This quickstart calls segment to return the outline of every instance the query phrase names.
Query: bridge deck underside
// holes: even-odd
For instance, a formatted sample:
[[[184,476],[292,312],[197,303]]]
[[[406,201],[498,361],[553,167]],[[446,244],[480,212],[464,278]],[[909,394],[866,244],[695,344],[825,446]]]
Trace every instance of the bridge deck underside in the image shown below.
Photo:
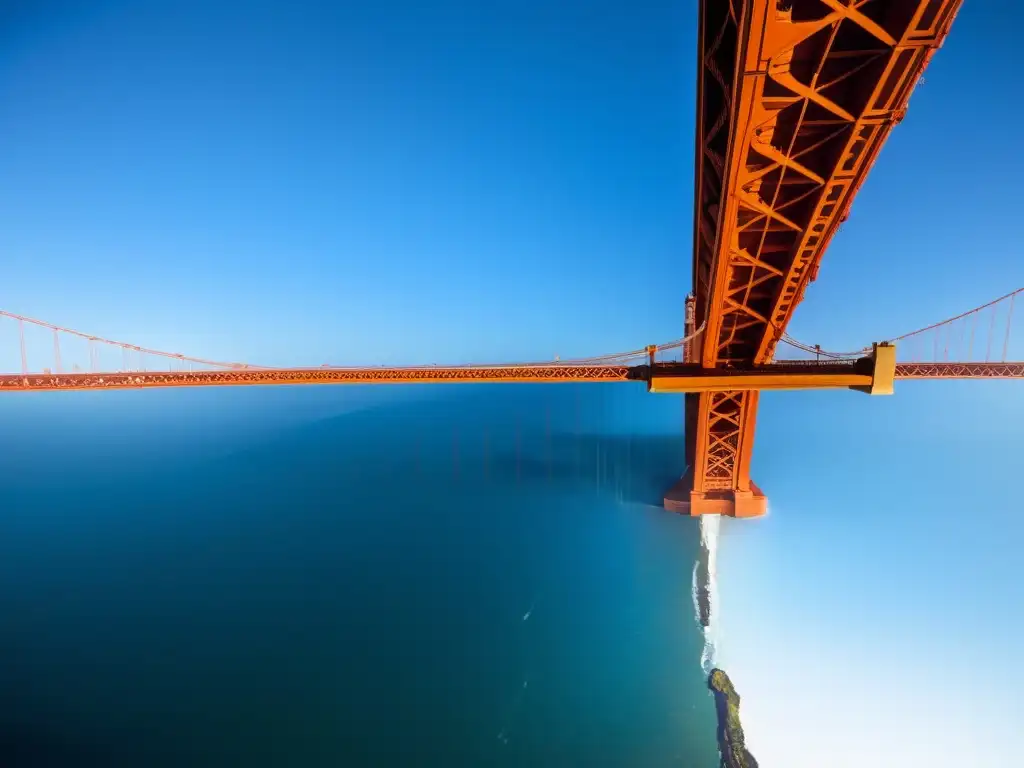
[[[360,384],[521,383],[628,382],[667,383],[663,390],[653,386],[653,391],[702,391],[724,393],[727,397],[713,399],[719,409],[726,407],[725,398],[736,406],[736,391],[772,389],[818,389],[861,386],[870,383],[868,360],[821,363],[798,361],[781,362],[758,366],[739,366],[726,369],[707,369],[697,364],[658,364],[654,366],[500,367],[297,369],[273,369],[178,372],[145,372],[0,375],[0,392],[37,391],[134,389],[159,387],[258,386],[314,384]],[[896,379],[973,379],[1024,378],[1024,363],[901,363],[896,366]]]
[[[947,33],[961,0],[730,0],[723,2],[701,1],[700,12],[693,274],[697,324],[704,323],[698,359],[708,368],[768,362],[807,286],[815,278],[822,257],[894,124],[902,119],[910,96],[933,52]],[[693,506],[677,500],[677,507],[697,514],[703,497],[751,493],[749,466],[757,408],[756,392],[691,395],[687,407],[688,459]]]
[[[0,391],[35,390],[115,389],[194,386],[233,386],[256,385],[429,383],[576,382],[625,381],[638,378],[637,368],[628,366],[522,366],[436,367],[417,368],[320,368],[214,370],[162,372],[150,371],[103,373],[35,374],[0,376]]]

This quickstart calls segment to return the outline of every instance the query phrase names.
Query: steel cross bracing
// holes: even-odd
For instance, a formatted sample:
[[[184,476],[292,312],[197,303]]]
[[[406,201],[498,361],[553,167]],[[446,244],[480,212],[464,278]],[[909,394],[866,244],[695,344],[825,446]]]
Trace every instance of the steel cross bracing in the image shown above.
[[[957,0],[702,0],[700,7],[693,275],[697,322],[706,323],[698,360],[708,368],[769,361],[824,253],[893,125],[902,119],[911,93],[936,48],[941,44],[961,3]],[[748,473],[757,407],[756,392],[687,396],[689,476],[665,499],[671,508],[698,514],[701,507],[736,512],[739,503],[749,515],[764,512],[763,497],[750,482]]]
[[[632,367],[609,365],[569,366],[512,366],[385,368],[336,368],[248,369],[192,371],[142,371],[107,373],[0,375],[0,391],[39,390],[116,389],[190,386],[328,384],[517,382],[552,382],[625,381],[635,377]]]
[[[779,389],[847,388],[871,381],[869,376],[861,376],[862,382],[846,382],[842,377],[854,375],[859,361],[850,360],[827,364],[784,361],[748,369],[712,369],[676,364],[639,365],[434,367],[420,368],[296,368],[276,369],[256,368],[196,371],[142,371],[103,373],[37,373],[0,375],[0,392],[139,389],[169,387],[322,384],[479,383],[531,383],[630,382],[652,383],[670,381],[675,385],[654,391],[676,392],[706,390],[702,382],[727,376],[731,387],[750,387],[746,389],[715,390],[719,383],[712,384],[710,398],[717,413],[722,414],[722,428],[715,433],[709,456],[711,474],[725,474],[732,453],[728,443],[740,439],[739,426],[746,397],[737,397],[738,392],[756,394],[759,390],[774,388],[771,381],[778,380]],[[1024,379],[1024,362],[980,363],[897,363],[895,380],[934,379]]]
[[[1007,379],[1024,378],[1024,362],[980,363],[898,363],[896,367],[896,379],[910,380],[915,379],[986,379],[1003,378]]]

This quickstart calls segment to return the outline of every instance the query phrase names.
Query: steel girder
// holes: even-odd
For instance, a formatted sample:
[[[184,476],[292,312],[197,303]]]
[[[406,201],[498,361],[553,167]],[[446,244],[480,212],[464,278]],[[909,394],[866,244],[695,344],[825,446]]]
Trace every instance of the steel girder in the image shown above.
[[[706,368],[768,362],[807,286],[815,277],[822,257],[893,126],[903,118],[911,94],[936,48],[942,44],[961,0],[703,0],[700,4],[693,275],[697,322],[704,324],[698,359]],[[705,493],[746,492],[757,400],[749,394],[727,397],[719,393],[687,396],[689,481],[695,504]],[[700,512],[682,501],[677,486],[672,504],[681,511]]]
[[[39,390],[112,389],[188,386],[247,385],[415,383],[504,382],[551,382],[622,381],[642,378],[637,369],[627,366],[564,365],[560,366],[531,366],[382,368],[249,369],[178,372],[136,372],[7,375],[0,376],[0,391]]]
[[[1024,362],[992,363],[982,363],[897,363],[895,379],[975,379],[1024,378]]]

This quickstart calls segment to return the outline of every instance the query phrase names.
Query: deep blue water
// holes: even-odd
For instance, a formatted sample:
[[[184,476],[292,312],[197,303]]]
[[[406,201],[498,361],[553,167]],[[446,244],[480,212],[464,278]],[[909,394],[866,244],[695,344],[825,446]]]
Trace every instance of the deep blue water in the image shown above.
[[[691,574],[699,540],[694,522],[659,509],[660,494],[682,469],[681,401],[648,396],[641,386],[582,386],[238,389],[9,396],[0,401],[5,447],[0,454],[0,762],[5,766],[557,765],[716,766],[715,716],[700,666],[702,639],[691,602]]]

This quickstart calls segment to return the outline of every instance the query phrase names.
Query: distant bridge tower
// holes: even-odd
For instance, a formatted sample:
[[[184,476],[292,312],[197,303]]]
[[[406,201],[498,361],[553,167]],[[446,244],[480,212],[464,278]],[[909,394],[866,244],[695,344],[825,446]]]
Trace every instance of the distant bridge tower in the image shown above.
[[[696,300],[694,295],[691,293],[686,296],[685,307],[684,334],[684,338],[682,362],[687,363],[694,362],[694,355],[693,351],[695,341],[692,337],[695,331],[695,304]]]

